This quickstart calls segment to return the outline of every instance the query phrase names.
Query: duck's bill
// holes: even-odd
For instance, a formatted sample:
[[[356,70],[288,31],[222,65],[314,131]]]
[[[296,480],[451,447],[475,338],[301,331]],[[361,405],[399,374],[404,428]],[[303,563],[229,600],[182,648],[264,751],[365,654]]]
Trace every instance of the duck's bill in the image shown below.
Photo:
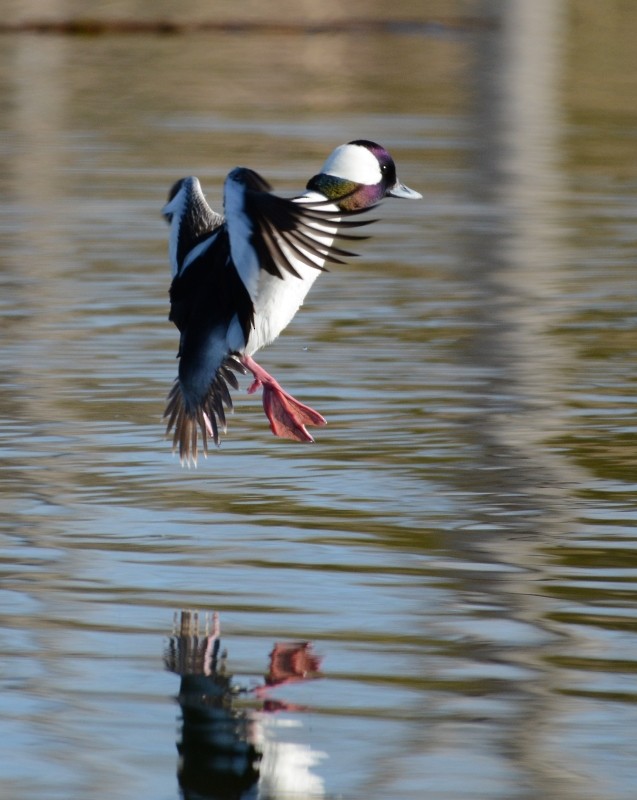
[[[393,197],[398,197],[408,199],[421,199],[423,195],[398,182],[386,193]]]

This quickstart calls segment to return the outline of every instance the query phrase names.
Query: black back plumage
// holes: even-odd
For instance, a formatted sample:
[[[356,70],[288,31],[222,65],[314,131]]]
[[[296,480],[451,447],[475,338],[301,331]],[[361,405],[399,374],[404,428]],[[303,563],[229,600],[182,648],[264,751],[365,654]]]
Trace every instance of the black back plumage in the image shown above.
[[[229,387],[238,388],[235,372],[244,373],[244,369],[232,354],[228,354],[210,380],[207,390],[198,397],[182,389],[192,384],[191,378],[200,368],[200,359],[216,329],[225,331],[236,314],[246,342],[254,319],[254,309],[252,301],[231,260],[227,230],[222,227],[210,236],[210,244],[173,279],[170,290],[171,308],[169,318],[180,331],[179,360],[179,373],[170,393],[164,416],[167,421],[167,434],[174,428],[173,447],[178,448],[181,460],[196,460],[198,432],[200,431],[205,454],[209,435],[218,445],[220,430],[225,430],[226,422],[225,411],[233,408]]]
[[[223,226],[211,238],[210,245],[173,279],[170,289],[171,308],[169,318],[179,330],[183,337],[187,331],[194,329],[209,330],[220,325],[227,326],[236,314],[239,320],[246,341],[254,318],[254,308],[250,297],[232,262],[227,231]]]

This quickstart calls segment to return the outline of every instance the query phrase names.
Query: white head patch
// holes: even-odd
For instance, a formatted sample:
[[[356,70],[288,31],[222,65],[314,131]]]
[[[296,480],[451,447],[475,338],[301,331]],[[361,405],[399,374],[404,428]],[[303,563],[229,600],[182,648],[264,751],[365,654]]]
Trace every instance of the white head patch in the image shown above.
[[[336,148],[327,159],[322,168],[320,173],[331,175],[361,184],[371,185],[379,183],[382,178],[379,162],[374,154],[364,146],[355,144],[345,144]]]

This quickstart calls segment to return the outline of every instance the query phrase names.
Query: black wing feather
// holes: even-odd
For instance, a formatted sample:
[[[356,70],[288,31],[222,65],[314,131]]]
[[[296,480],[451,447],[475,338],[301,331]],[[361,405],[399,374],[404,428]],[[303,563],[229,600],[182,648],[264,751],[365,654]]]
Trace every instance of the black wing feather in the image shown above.
[[[251,242],[258,255],[260,266],[272,275],[282,278],[286,271],[298,278],[302,277],[290,262],[291,257],[312,268],[325,271],[324,262],[343,264],[342,257],[355,257],[355,253],[323,241],[319,237],[339,237],[351,240],[361,240],[368,237],[343,233],[348,229],[362,227],[374,220],[350,219],[368,209],[342,210],[335,211],[331,199],[307,202],[283,198],[271,194],[269,185],[258,174],[248,170],[241,170],[247,187],[245,193],[245,212],[254,224]]]

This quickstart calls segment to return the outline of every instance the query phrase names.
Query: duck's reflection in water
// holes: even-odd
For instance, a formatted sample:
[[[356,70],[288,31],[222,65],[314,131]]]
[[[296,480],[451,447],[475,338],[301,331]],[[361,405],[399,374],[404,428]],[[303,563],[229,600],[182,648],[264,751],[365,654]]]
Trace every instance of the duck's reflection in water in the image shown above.
[[[271,698],[269,688],[318,676],[321,661],[313,652],[310,642],[274,643],[263,685],[248,688],[237,683],[227,669],[227,652],[221,650],[218,614],[204,617],[201,628],[198,613],[183,611],[176,618],[164,655],[165,667],[181,677],[178,699],[182,714],[182,724],[177,747],[179,753],[178,779],[182,797],[187,800],[272,800],[284,793],[286,798],[319,798],[323,796],[323,781],[310,770],[325,755],[298,744],[276,741],[272,735],[273,729],[271,712],[303,710]]]

